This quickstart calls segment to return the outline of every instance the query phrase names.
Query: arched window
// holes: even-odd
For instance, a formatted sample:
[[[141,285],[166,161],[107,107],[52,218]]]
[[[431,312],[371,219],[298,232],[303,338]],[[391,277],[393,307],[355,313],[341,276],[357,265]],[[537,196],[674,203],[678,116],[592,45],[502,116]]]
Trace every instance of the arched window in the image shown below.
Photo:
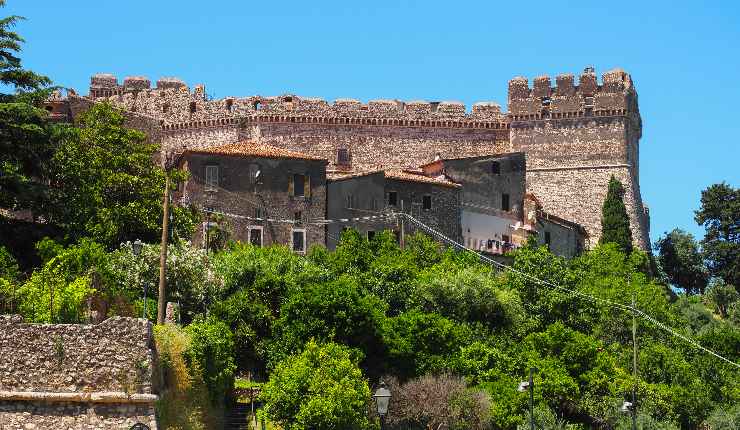
[[[189,107],[190,111],[191,114],[196,112],[197,111],[197,107],[196,102],[191,102]]]

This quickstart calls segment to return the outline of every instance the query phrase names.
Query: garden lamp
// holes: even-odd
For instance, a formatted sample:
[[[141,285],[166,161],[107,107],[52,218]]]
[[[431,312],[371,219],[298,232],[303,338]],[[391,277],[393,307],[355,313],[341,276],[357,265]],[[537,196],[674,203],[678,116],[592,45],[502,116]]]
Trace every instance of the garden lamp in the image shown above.
[[[381,380],[380,383],[380,387],[376,391],[373,396],[376,402],[377,412],[380,417],[381,421],[381,429],[384,423],[384,418],[388,412],[389,402],[391,397],[391,393],[389,389],[387,389],[385,382]]]

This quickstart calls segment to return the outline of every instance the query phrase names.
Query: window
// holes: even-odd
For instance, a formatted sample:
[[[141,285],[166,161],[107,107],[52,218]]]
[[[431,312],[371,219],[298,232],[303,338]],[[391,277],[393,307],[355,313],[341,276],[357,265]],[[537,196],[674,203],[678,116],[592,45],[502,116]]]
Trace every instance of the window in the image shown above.
[[[297,211],[295,212],[294,213],[294,220],[296,223],[300,223],[302,219],[302,211]]]
[[[262,227],[249,227],[249,243],[254,246],[263,247],[263,231]]]
[[[226,102],[226,108],[228,112],[232,112],[233,106],[233,99],[227,99]]]
[[[191,114],[196,112],[197,110],[196,102],[191,102],[189,106],[189,109]]]
[[[350,163],[350,158],[349,149],[345,148],[339,148],[337,151],[337,164],[340,165],[349,165]]]
[[[509,243],[510,241],[510,237],[507,235],[502,235],[502,241],[506,243]]]
[[[206,168],[206,191],[215,191],[219,184],[219,166],[215,165],[207,165]]]
[[[303,253],[305,252],[305,238],[306,234],[305,230],[292,230],[292,248],[294,252]]]
[[[377,203],[377,199],[373,198],[371,200],[371,210],[373,211],[377,211],[378,207]]]
[[[346,208],[350,209],[354,207],[354,197],[352,194],[348,194],[346,197]]]
[[[375,231],[370,230],[368,231],[367,232],[367,237],[368,241],[371,241],[375,236]]]
[[[291,179],[289,183],[289,195],[296,197],[310,197],[310,179],[307,175],[299,174],[294,174]]]
[[[431,210],[432,208],[432,197],[429,195],[424,195],[423,198],[423,210]]]
[[[551,243],[551,233],[548,231],[546,231],[544,237],[545,244],[549,246]]]
[[[491,165],[491,173],[497,175],[498,175],[501,173],[501,169],[500,162],[496,161],[493,161]]]
[[[170,108],[170,107],[169,103],[165,103],[162,108],[163,113],[165,113],[169,112]]]
[[[255,101],[253,105],[255,111],[256,110],[260,110],[262,109],[262,105],[260,101]]]
[[[390,191],[388,194],[388,205],[391,206],[397,206],[398,202],[398,196],[397,192],[393,191]]]
[[[264,218],[264,213],[262,208],[255,208],[255,218],[260,219]]]
[[[510,199],[509,194],[504,194],[506,193],[502,194],[502,210],[507,211],[511,210],[510,209]]]

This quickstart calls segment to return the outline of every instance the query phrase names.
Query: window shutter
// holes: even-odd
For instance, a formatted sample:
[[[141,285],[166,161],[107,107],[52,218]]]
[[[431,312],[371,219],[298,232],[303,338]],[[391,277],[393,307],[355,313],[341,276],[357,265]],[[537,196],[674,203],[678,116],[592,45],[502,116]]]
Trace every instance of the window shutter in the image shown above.
[[[290,175],[289,178],[288,191],[288,195],[292,197],[293,195],[294,197],[294,179],[293,175]]]
[[[304,186],[304,195],[307,199],[311,197],[311,192],[310,177],[309,175],[305,175]]]

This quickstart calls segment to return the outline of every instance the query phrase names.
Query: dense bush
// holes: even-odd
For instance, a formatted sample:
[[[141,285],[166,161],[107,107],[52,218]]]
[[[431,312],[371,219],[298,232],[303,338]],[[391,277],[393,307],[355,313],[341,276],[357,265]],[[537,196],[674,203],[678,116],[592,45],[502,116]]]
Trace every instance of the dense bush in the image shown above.
[[[319,344],[313,341],[309,341],[302,352],[288,357],[277,365],[271,375],[270,381],[264,385],[261,397],[266,403],[266,410],[271,420],[293,430],[361,430],[369,427],[367,409],[371,394],[366,380],[357,364],[357,358],[346,348],[335,343]]]

